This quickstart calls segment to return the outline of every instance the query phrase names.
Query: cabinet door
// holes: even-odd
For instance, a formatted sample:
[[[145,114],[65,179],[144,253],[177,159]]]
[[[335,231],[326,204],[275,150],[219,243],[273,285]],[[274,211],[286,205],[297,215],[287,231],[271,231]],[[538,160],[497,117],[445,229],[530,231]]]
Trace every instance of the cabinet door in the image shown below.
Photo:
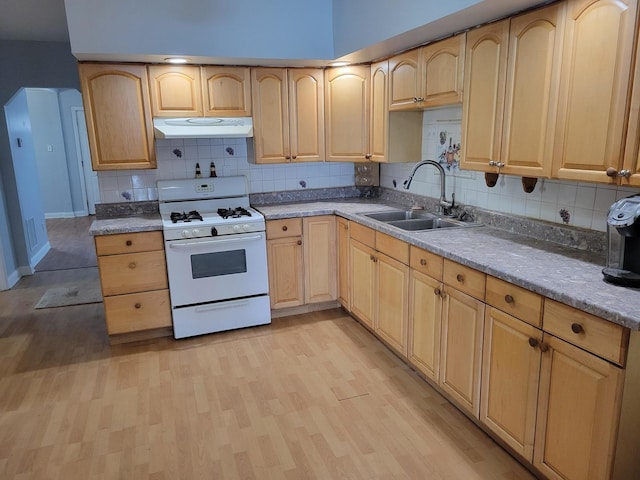
[[[251,88],[250,69],[246,67],[208,66],[202,68],[202,87],[204,116],[221,117],[251,116]]]
[[[322,69],[288,69],[289,118],[290,140],[291,146],[290,150],[291,160],[296,162],[319,161],[325,161],[324,128],[324,75]]]
[[[399,353],[406,357],[407,353],[407,343],[409,270],[408,266],[392,258],[377,252],[376,257],[378,280],[375,325],[374,331],[393,348]]]
[[[86,114],[87,129],[93,170],[144,169],[156,168],[156,163],[152,119],[150,107],[148,80],[146,66],[136,65],[79,64],[79,72],[84,106]]]
[[[154,117],[190,117],[203,116],[200,66],[153,65],[148,67],[149,73],[152,112]]]
[[[466,410],[476,418],[479,418],[480,388],[480,382],[482,351],[482,340],[484,317],[484,303],[449,287],[445,287],[445,296],[443,310],[441,344],[440,375],[439,383],[443,390],[462,408]]]
[[[350,256],[351,272],[350,276],[353,281],[351,283],[351,312],[364,323],[369,327],[373,329],[375,311],[374,310],[376,285],[375,250],[355,240],[351,239],[350,244]]]
[[[456,104],[461,104],[463,97],[464,61],[466,35],[462,34],[423,47],[420,52],[421,64],[421,74],[424,84],[422,88],[422,101],[421,106],[425,108]]]
[[[302,237],[286,237],[267,241],[268,267],[271,308],[275,309],[302,305],[304,301],[304,281]]]
[[[623,177],[621,180],[622,185],[640,186],[640,49],[637,49],[635,56],[635,70],[633,76],[633,82],[627,134],[624,155],[623,169],[628,171],[628,176]],[[633,6],[637,3],[633,1]]]
[[[371,64],[371,105],[370,146],[371,160],[378,162],[386,162],[388,159],[388,136],[389,130],[388,123],[389,119],[388,102],[388,80],[389,78],[387,70],[388,65],[387,61]]]
[[[501,158],[505,165],[500,171],[506,174],[519,175],[531,177],[546,177],[550,176],[556,123],[564,15],[565,4],[561,2],[511,19],[506,89],[505,109]]]
[[[288,99],[287,70],[279,68],[256,68],[251,70],[252,95],[254,130],[255,152],[255,160],[258,164],[281,163],[289,162],[291,158],[289,132],[289,114]]]
[[[370,93],[370,66],[350,66],[348,67],[330,68],[325,71],[325,111],[326,155],[328,161],[338,161],[357,162],[369,160],[371,156],[369,151]]]
[[[303,232],[305,283],[305,303],[312,303],[336,300],[336,218],[333,214],[325,216],[307,217],[303,218]]]
[[[621,393],[624,375],[623,370],[595,356],[545,333],[543,342],[549,348],[542,356],[542,361],[534,453],[534,466],[550,479],[565,480],[610,478],[611,466],[615,445]]]
[[[528,461],[532,462],[541,354],[538,346],[542,341],[542,331],[499,310],[489,307],[486,312],[484,338],[480,420],[511,447]]]
[[[412,109],[418,108],[418,103],[420,100],[423,80],[420,74],[420,49],[418,48],[395,56],[389,59],[389,111]]]
[[[349,255],[349,221],[339,216],[337,220],[338,266],[338,300],[344,308],[350,311],[350,283],[349,270],[350,266]]]
[[[463,111],[461,167],[465,169],[484,171],[496,171],[495,167],[488,166],[490,161],[497,162],[501,161],[500,153],[501,143],[509,33],[509,19],[468,31],[466,45]]]
[[[622,165],[622,154],[626,116],[626,106],[635,37],[634,33],[637,7],[636,0],[569,0],[567,4],[567,15],[562,63],[562,71],[553,177],[567,179],[616,183],[617,177],[607,177],[607,169],[619,170]]]
[[[409,323],[408,358],[411,363],[430,379],[437,383],[439,374],[440,340],[442,309],[442,283],[413,269],[410,274],[409,315]]]

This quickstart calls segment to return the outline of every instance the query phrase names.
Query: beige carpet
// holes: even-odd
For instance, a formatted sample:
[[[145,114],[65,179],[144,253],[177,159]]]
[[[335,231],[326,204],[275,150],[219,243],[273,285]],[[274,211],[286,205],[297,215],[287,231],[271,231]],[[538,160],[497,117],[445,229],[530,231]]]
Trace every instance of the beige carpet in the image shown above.
[[[67,306],[102,302],[103,298],[101,292],[99,280],[96,282],[90,281],[80,285],[74,285],[63,287],[56,287],[48,289],[33,308],[38,309]]]

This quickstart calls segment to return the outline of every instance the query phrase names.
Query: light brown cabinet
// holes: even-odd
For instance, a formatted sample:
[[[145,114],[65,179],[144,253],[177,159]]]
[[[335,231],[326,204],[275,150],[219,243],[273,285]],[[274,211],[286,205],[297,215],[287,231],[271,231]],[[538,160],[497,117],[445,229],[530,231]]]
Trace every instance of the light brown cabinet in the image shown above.
[[[361,162],[370,160],[372,156],[370,150],[370,121],[371,83],[369,66],[350,66],[325,69],[325,124],[326,146],[326,160],[333,161]]]
[[[465,34],[461,34],[395,56],[389,59],[390,92],[389,99],[389,111],[422,109],[462,103],[463,93],[464,63],[465,47]]]
[[[271,308],[275,309],[336,300],[337,295],[336,274],[336,223],[334,215],[309,217],[267,221],[267,250]]]
[[[97,170],[147,169],[156,168],[156,161],[147,71],[144,65],[117,65],[82,63],[78,66],[86,118],[88,138],[91,154],[92,169]]]
[[[105,318],[109,335],[127,334],[158,329],[165,329],[161,334],[168,335],[172,324],[163,240],[161,231],[138,233],[95,236],[95,243],[102,291],[104,298]]]
[[[568,0],[564,35],[558,116],[553,167],[553,177],[563,179],[615,183],[621,178],[623,184],[629,184],[626,178],[637,171],[637,165],[623,168],[624,135],[627,121],[626,110],[635,37],[637,2],[633,0],[614,1],[610,0]]]
[[[508,46],[505,42],[505,23],[492,25],[475,32],[470,32],[467,49],[469,73],[463,108],[463,150],[461,168],[533,177],[550,177],[554,148],[565,8],[565,4],[560,2],[510,19]],[[491,125],[475,130],[481,117],[487,119]],[[500,89],[504,77],[504,110],[501,109],[502,93]],[[504,48],[508,48],[505,78],[504,73]],[[499,151],[496,131],[500,132]]]
[[[148,66],[152,109],[154,117],[220,117],[251,116],[250,78],[250,69],[246,67],[209,66],[203,67],[189,65],[152,65]]]
[[[321,161],[325,160],[324,129],[324,72],[320,69],[301,69],[255,68],[251,70],[252,82],[252,99],[254,111],[255,162],[259,164],[313,161]]]
[[[350,222],[344,218],[338,216],[337,221],[337,244],[338,266],[338,300],[345,309],[350,310],[350,277],[349,273],[350,265],[350,248],[349,244],[350,238]]]

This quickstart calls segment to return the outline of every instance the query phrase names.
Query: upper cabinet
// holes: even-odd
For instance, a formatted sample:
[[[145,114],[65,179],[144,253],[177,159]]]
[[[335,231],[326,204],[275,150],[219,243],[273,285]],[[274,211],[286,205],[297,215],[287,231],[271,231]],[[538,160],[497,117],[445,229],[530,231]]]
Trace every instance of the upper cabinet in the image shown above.
[[[254,115],[255,163],[277,163],[315,161],[323,161],[325,156],[324,149],[324,82],[323,71],[318,69],[253,68],[251,72],[252,80],[252,96]]]
[[[506,37],[506,20],[468,33],[466,92],[463,103],[462,168],[474,170],[499,172],[530,177],[550,177],[556,121],[556,109],[559,87],[563,25],[565,3],[558,3],[510,19],[509,33]],[[505,67],[505,52],[508,47]]]
[[[369,139],[370,135],[370,66],[349,66],[345,67],[330,68],[325,71],[325,109],[326,143],[326,160],[334,161],[361,162],[371,160]]]
[[[553,159],[553,178],[614,183],[619,176],[624,177],[638,173],[638,165],[631,160],[623,170],[623,154],[627,99],[635,38],[635,26],[638,3],[634,0],[568,0],[567,5],[558,114],[558,122]],[[637,158],[637,115],[632,114],[630,131],[629,158],[635,150]],[[640,179],[637,175],[634,181],[637,185]],[[630,182],[623,180],[624,185]]]
[[[156,162],[151,111],[149,97],[149,86],[146,67],[142,65],[79,64],[79,73],[86,118],[93,170],[144,169],[156,168]]]
[[[153,65],[148,67],[150,82],[150,88],[152,112],[155,117],[161,116],[168,117],[191,117],[203,115],[200,71],[200,67],[196,66]]]
[[[227,117],[251,115],[251,102],[250,69],[246,67],[229,67],[211,66],[203,67],[187,65],[150,65],[149,71],[152,112],[155,117],[185,117],[212,116]]]
[[[390,111],[423,109],[461,103],[463,95],[464,62],[466,34],[462,34],[427,45],[395,56],[389,59],[389,106]]]

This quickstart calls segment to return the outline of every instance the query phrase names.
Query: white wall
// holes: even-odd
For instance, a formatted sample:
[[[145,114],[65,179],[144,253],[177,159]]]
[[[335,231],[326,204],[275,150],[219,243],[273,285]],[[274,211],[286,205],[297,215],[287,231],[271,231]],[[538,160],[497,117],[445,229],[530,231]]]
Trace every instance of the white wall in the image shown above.
[[[34,153],[37,164],[37,173],[46,218],[74,217],[73,211],[66,154],[64,143],[57,90],[48,89],[36,89],[26,88],[28,108],[32,131]]]
[[[58,94],[59,108],[65,152],[72,207],[70,208],[77,217],[86,213],[87,206],[84,200],[78,162],[78,154],[76,146],[76,141],[74,132],[73,107],[83,108],[82,96],[78,90],[74,89],[59,89]]]
[[[96,57],[101,54],[119,57],[130,54],[156,54],[165,56],[170,54],[237,59],[237,63],[242,64],[244,59],[302,59],[306,58],[325,59],[333,58],[331,0],[315,1],[281,0],[260,1],[256,0],[215,1],[207,0],[185,0],[177,2],[173,0],[64,0],[72,50],[77,58]]]
[[[451,193],[455,192],[457,202],[496,211],[563,224],[560,212],[564,208],[570,215],[569,225],[601,231],[606,231],[606,215],[611,204],[620,198],[640,192],[638,188],[629,188],[598,184],[555,180],[539,180],[532,193],[524,193],[520,177],[501,175],[496,186],[490,188],[486,186],[483,172],[458,171],[454,170],[447,173],[446,186],[447,198],[451,200]],[[453,107],[444,109],[424,111],[423,124],[423,148],[422,159],[437,159],[438,131],[447,131],[453,134],[455,143],[455,136],[460,129],[461,107]],[[440,192],[439,177],[434,167],[426,165],[418,170],[410,187],[410,192],[437,198]],[[401,188],[404,181],[408,176],[414,164],[399,163],[397,164],[381,165],[381,185],[390,188]],[[392,184],[395,179],[396,187]]]

